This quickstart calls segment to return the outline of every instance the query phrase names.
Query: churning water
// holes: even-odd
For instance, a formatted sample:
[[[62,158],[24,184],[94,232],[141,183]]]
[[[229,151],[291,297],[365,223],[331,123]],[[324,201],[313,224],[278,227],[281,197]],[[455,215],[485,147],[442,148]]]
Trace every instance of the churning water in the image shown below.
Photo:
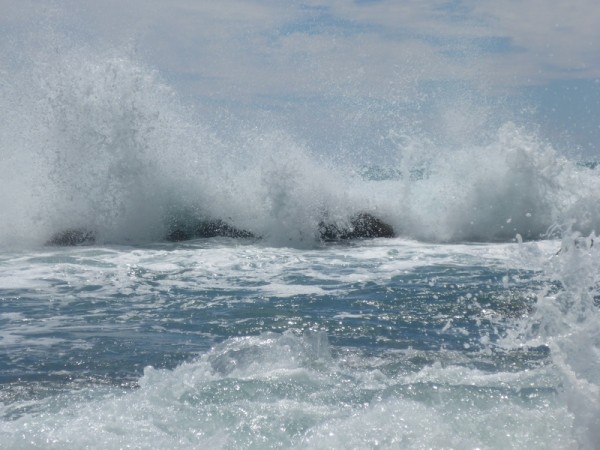
[[[565,159],[528,127],[504,122],[482,143],[446,148],[405,135],[399,144],[400,157],[388,166],[366,167],[321,156],[283,130],[243,127],[217,129],[203,124],[156,73],[122,53],[71,49],[58,55],[44,53],[13,62],[14,73],[4,75],[0,85],[0,182],[0,447],[13,448],[597,448],[600,441],[600,257],[593,230],[600,229],[599,170]],[[398,238],[333,242],[321,242],[318,229],[323,219],[347,227],[354,215],[365,212],[379,217],[394,228]],[[220,219],[257,237],[198,239],[183,243],[166,243],[165,237],[174,223]],[[95,237],[94,245],[64,248],[43,245],[57,232],[67,229],[89,230]]]

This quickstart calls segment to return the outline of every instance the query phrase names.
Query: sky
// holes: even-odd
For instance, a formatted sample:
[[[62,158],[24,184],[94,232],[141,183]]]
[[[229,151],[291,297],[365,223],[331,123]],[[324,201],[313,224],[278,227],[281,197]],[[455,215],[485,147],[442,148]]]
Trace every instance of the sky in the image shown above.
[[[348,147],[390,145],[392,130],[418,129],[455,144],[466,136],[477,136],[492,123],[510,120],[539,128],[541,135],[562,151],[590,159],[600,156],[600,4],[597,0],[326,0],[129,0],[0,0],[0,54],[35,40],[30,37],[47,29],[73,43],[80,43],[100,49],[121,47],[154,69],[185,99],[205,112],[218,107],[243,120],[261,120],[290,131],[315,146],[335,152]],[[0,58],[0,77],[11,70],[8,57]]]

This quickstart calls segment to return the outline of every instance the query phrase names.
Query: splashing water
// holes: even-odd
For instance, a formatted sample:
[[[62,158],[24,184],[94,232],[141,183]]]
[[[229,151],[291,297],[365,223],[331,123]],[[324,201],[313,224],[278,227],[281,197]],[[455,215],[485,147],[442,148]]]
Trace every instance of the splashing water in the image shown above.
[[[341,161],[325,156],[285,130],[229,119],[206,125],[158,74],[126,52],[63,46],[20,60],[0,82],[0,106],[9,113],[0,117],[0,179],[0,245],[3,249],[0,291],[4,374],[0,444],[15,448],[123,447],[300,448],[401,447],[596,448],[600,438],[600,319],[598,311],[600,260],[594,231],[600,229],[599,170],[570,162],[526,126],[507,121],[475,143],[460,143],[461,131],[476,133],[463,122],[449,119],[448,145],[421,133],[391,129],[398,157],[385,167],[363,166],[368,157]],[[361,212],[370,212],[393,226],[401,240],[327,244],[317,242],[320,221],[347,224]],[[264,238],[259,242],[220,240],[173,244],[162,243],[173,222],[215,218]],[[95,231],[98,247],[65,249],[41,247],[54,232],[71,228]],[[555,236],[562,236],[561,251],[556,248]]]
[[[525,346],[546,346],[550,349],[553,363],[557,369],[562,380],[562,397],[574,416],[574,432],[577,440],[583,448],[596,448],[600,438],[600,315],[598,300],[600,296],[600,260],[594,232],[585,238],[568,228],[562,232],[562,245],[560,251],[550,259],[545,266],[544,275],[547,279],[546,287],[539,293],[534,314],[518,328],[518,336],[512,335],[513,342],[519,342]]]
[[[3,138],[1,174],[6,183],[0,197],[3,214],[0,224],[0,242],[41,244],[55,231],[76,227],[93,229],[104,242],[149,242],[163,239],[173,219],[186,216],[221,219],[278,243],[301,245],[315,240],[318,224],[325,216],[342,223],[361,211],[372,212],[390,223],[400,235],[430,241],[508,241],[518,234],[525,239],[539,239],[551,225],[573,219],[577,230],[588,233],[600,224],[597,191],[600,181],[597,170],[580,167],[558,156],[553,149],[520,126],[505,123],[488,143],[458,148],[441,148],[425,137],[420,143],[398,140],[398,166],[385,168],[398,176],[385,179],[367,179],[348,161],[334,161],[318,156],[283,131],[241,126],[226,121],[212,129],[199,123],[198,116],[152,71],[122,53],[113,51],[103,53],[87,49],[63,49],[61,54],[36,57],[10,76],[0,88],[1,107],[10,112],[0,125]]]

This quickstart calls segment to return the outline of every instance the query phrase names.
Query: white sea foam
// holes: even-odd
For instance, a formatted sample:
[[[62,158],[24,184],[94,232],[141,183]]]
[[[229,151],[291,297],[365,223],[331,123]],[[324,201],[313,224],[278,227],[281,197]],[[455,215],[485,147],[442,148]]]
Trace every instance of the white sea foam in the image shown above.
[[[267,333],[256,336],[232,337],[171,370],[147,368],[134,390],[89,385],[44,399],[13,401],[2,406],[2,414],[12,419],[0,422],[0,441],[10,448],[97,448],[147,447],[198,448],[246,448],[250,447],[323,448],[371,447],[392,448],[453,447],[558,448],[594,448],[598,407],[598,368],[593,355],[598,352],[597,307],[592,306],[597,277],[597,251],[590,239],[564,240],[561,251],[556,255],[557,242],[474,245],[419,244],[398,239],[359,246],[331,246],[318,250],[301,250],[255,244],[232,246],[230,240],[163,246],[155,248],[83,248],[14,256],[15,270],[52,280],[61,280],[63,284],[50,283],[44,299],[67,282],[72,296],[56,295],[56,301],[94,302],[100,297],[123,296],[121,301],[85,310],[88,317],[103,318],[110,306],[122,308],[122,314],[112,314],[117,322],[134,323],[176,301],[184,311],[200,310],[216,303],[261,302],[261,296],[311,295],[320,284],[294,285],[293,276],[322,278],[325,287],[335,293],[335,281],[344,289],[355,280],[355,270],[371,282],[384,287],[392,274],[434,265],[474,267],[481,264],[536,272],[541,280],[558,278],[564,289],[541,292],[534,316],[514,320],[514,331],[498,345],[482,340],[481,359],[498,347],[510,350],[548,344],[551,360],[527,370],[486,371],[472,366],[466,355],[444,350],[433,355],[413,350],[370,356],[349,348],[332,347],[323,331]],[[2,332],[3,343],[46,353],[66,343],[35,336],[50,336],[55,329],[66,332],[76,326],[68,316],[41,317],[24,323],[19,315],[7,314]],[[171,296],[171,289],[219,290],[231,283],[238,287],[248,281],[249,294],[237,299],[228,294],[209,300]],[[338,309],[335,320],[370,319],[371,314],[349,315]],[[435,358],[416,371],[410,360]],[[68,348],[89,348],[85,341],[71,341]],[[510,277],[504,282],[509,288],[523,283]],[[11,268],[11,256],[5,254],[0,264]],[[135,302],[125,306],[127,295],[135,293]],[[452,333],[454,325],[450,321],[443,332]],[[89,283],[101,290],[86,292]],[[344,263],[354,270],[344,274]],[[406,261],[415,262],[408,270]]]
[[[600,438],[600,313],[598,306],[600,279],[600,255],[594,243],[596,238],[594,234],[585,237],[568,229],[564,234],[560,251],[546,262],[543,273],[549,278],[559,284],[557,288],[546,287],[539,292],[534,315],[522,322],[516,330],[516,334],[510,333],[506,340],[505,345],[545,345],[549,347],[554,365],[557,369],[563,385],[561,390],[562,398],[574,417],[574,434],[580,446],[584,448],[596,448]]]
[[[183,364],[172,371],[147,368],[140,382],[140,389],[128,392],[101,392],[73,393],[61,399],[64,403],[57,414],[49,404],[41,407],[48,412],[27,415],[0,425],[0,434],[4,443],[15,449],[43,445],[47,448],[94,448],[101,441],[103,448],[131,447],[136,448],[153,447],[196,448],[201,445],[216,448],[285,447],[290,448],[322,448],[375,447],[385,448],[460,447],[522,447],[541,448],[550,442],[557,448],[567,448],[575,444],[569,432],[572,415],[551,395],[538,393],[537,398],[519,400],[507,386],[514,386],[515,376],[510,374],[486,375],[466,368],[443,370],[439,366],[427,370],[435,376],[417,374],[405,377],[390,377],[367,367],[348,367],[332,355],[324,333],[309,333],[301,337],[287,333],[240,338],[231,338],[193,362]],[[520,374],[531,380],[535,380],[536,374]],[[81,397],[91,397],[91,401],[84,401]]]
[[[519,244],[468,245],[424,244],[400,239],[367,241],[361,246],[329,246],[316,250],[304,250],[268,246],[261,242],[238,245],[232,240],[163,245],[155,248],[107,247],[46,250],[30,253],[24,258],[22,252],[6,253],[0,258],[0,264],[11,268],[0,272],[0,288],[7,290],[26,290],[31,296],[52,296],[52,301],[64,303],[77,299],[96,299],[99,295],[156,294],[168,295],[174,290],[195,290],[200,286],[207,290],[226,289],[232,286],[240,286],[258,296],[288,296],[310,294],[336,293],[341,294],[353,283],[373,283],[384,285],[393,277],[403,273],[409,273],[423,267],[461,265],[482,265],[508,269],[542,271],[544,260],[554,255],[559,248],[558,241],[549,241]],[[64,286],[68,286],[70,294],[61,292]],[[506,284],[519,283],[514,280],[507,279]]]

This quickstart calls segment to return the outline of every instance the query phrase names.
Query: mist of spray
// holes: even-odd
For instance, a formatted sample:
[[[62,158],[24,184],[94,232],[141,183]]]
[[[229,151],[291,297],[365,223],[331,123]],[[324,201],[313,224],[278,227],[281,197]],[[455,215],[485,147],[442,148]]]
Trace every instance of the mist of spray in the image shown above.
[[[325,220],[347,225],[358,212],[371,212],[391,224],[399,235],[429,241],[506,241],[520,238],[539,239],[553,224],[571,221],[574,229],[587,233],[599,228],[600,216],[596,194],[600,183],[597,170],[578,166],[563,158],[525,125],[470,120],[467,112],[441,114],[446,132],[432,134],[408,125],[406,119],[390,125],[386,145],[396,153],[389,163],[370,166],[368,153],[355,160],[322,154],[291,133],[263,121],[240,123],[233,119],[213,120],[209,127],[154,70],[139,62],[130,50],[102,50],[51,41],[41,49],[26,48],[0,83],[0,105],[5,112],[0,123],[1,148],[0,245],[41,245],[55,232],[70,228],[93,229],[100,243],[137,243],[163,240],[175,220],[220,219],[261,236],[268,242],[280,245],[315,245],[319,222]],[[460,108],[460,101],[446,105],[447,109]],[[480,126],[482,139],[473,139]],[[458,135],[466,136],[462,145]]]

